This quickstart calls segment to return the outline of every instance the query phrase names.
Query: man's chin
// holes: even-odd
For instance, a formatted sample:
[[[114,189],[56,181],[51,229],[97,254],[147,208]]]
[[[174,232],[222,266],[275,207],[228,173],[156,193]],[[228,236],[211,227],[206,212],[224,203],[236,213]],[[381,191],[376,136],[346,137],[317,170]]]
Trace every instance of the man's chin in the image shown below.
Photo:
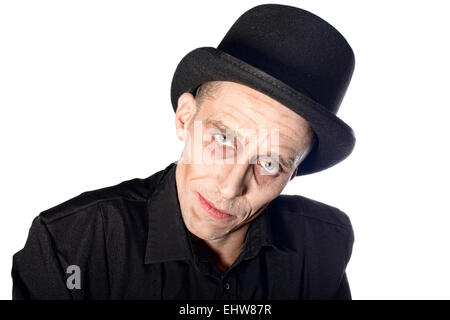
[[[242,225],[238,223],[237,225],[223,222],[198,215],[199,211],[193,211],[195,212],[192,216],[193,218],[190,222],[190,227],[188,227],[189,231],[197,237],[203,240],[210,240],[208,241],[223,239],[225,238],[235,231],[239,229]]]
[[[230,231],[225,231],[227,232],[221,231],[198,231],[194,233],[194,235],[203,240],[205,240],[212,241],[226,238],[230,233]]]

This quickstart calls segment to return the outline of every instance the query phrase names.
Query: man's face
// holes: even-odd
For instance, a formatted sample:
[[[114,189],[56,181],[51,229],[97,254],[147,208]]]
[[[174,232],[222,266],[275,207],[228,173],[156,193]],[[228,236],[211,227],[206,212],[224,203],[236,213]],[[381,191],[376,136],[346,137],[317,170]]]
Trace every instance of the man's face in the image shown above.
[[[251,88],[234,82],[220,82],[220,89],[214,92],[213,97],[206,97],[198,107],[194,98],[189,92],[180,96],[176,116],[177,137],[186,143],[177,166],[177,189],[184,222],[191,233],[204,240],[212,240],[226,237],[255,218],[270,202],[279,195],[288,182],[296,173],[296,168],[310,150],[313,134],[307,122],[294,112],[270,97]]]

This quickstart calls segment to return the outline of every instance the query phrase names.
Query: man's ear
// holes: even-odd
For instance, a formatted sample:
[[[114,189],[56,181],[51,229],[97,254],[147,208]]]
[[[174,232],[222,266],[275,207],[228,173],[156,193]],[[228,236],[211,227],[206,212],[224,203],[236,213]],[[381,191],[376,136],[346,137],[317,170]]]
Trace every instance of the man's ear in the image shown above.
[[[185,134],[187,127],[195,112],[196,105],[195,104],[195,97],[190,93],[186,92],[179,96],[178,102],[177,109],[175,116],[176,135],[181,141],[185,141]]]

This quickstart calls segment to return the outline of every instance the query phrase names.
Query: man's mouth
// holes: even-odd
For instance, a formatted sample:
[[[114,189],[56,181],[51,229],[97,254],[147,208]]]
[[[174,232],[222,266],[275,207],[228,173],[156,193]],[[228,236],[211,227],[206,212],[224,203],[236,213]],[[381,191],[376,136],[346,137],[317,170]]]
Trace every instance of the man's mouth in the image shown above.
[[[216,219],[221,220],[228,219],[232,219],[236,218],[236,216],[230,213],[224,211],[217,208],[209,201],[203,197],[200,193],[196,192],[198,197],[198,200],[201,206],[207,214]]]

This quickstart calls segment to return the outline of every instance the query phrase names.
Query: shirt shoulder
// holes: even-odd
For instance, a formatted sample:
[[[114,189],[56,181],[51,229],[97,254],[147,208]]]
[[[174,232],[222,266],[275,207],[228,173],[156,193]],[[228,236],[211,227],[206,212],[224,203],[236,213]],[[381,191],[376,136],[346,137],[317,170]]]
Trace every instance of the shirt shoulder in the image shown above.
[[[117,201],[146,202],[153,192],[164,170],[162,170],[146,178],[135,178],[124,181],[114,185],[92,190],[88,190],[57,205],[43,211],[39,215],[42,222],[48,224],[61,219],[65,219],[72,216],[81,214],[87,211],[92,212],[100,212],[100,210],[94,210],[101,204]]]
[[[302,219],[315,220],[319,223],[337,226],[344,228],[351,228],[351,222],[349,217],[346,213],[334,206],[312,199],[298,195],[281,195],[272,201],[273,205],[284,215],[288,215],[289,219],[293,219],[293,216],[295,216],[294,220]]]
[[[330,266],[341,262],[345,264],[350,260],[354,239],[354,235],[351,221],[349,217],[346,213],[334,206],[299,195],[281,195],[272,201],[269,207],[271,222],[278,239],[284,246],[292,248],[296,252],[308,253],[310,257],[314,256],[314,259],[321,260],[326,260]]]
[[[129,268],[129,263],[143,259],[144,246],[147,229],[145,222],[147,201],[157,186],[163,169],[146,179],[138,178],[130,179],[108,187],[87,191],[42,212],[33,220],[25,246],[13,256],[13,269],[12,274],[15,280],[15,297],[22,297],[29,293],[36,297],[62,297],[67,294],[65,283],[66,271],[69,266],[76,265],[83,274],[81,290],[70,291],[76,298],[91,297],[107,298],[109,293],[109,271],[122,267],[120,274],[126,274]]]

